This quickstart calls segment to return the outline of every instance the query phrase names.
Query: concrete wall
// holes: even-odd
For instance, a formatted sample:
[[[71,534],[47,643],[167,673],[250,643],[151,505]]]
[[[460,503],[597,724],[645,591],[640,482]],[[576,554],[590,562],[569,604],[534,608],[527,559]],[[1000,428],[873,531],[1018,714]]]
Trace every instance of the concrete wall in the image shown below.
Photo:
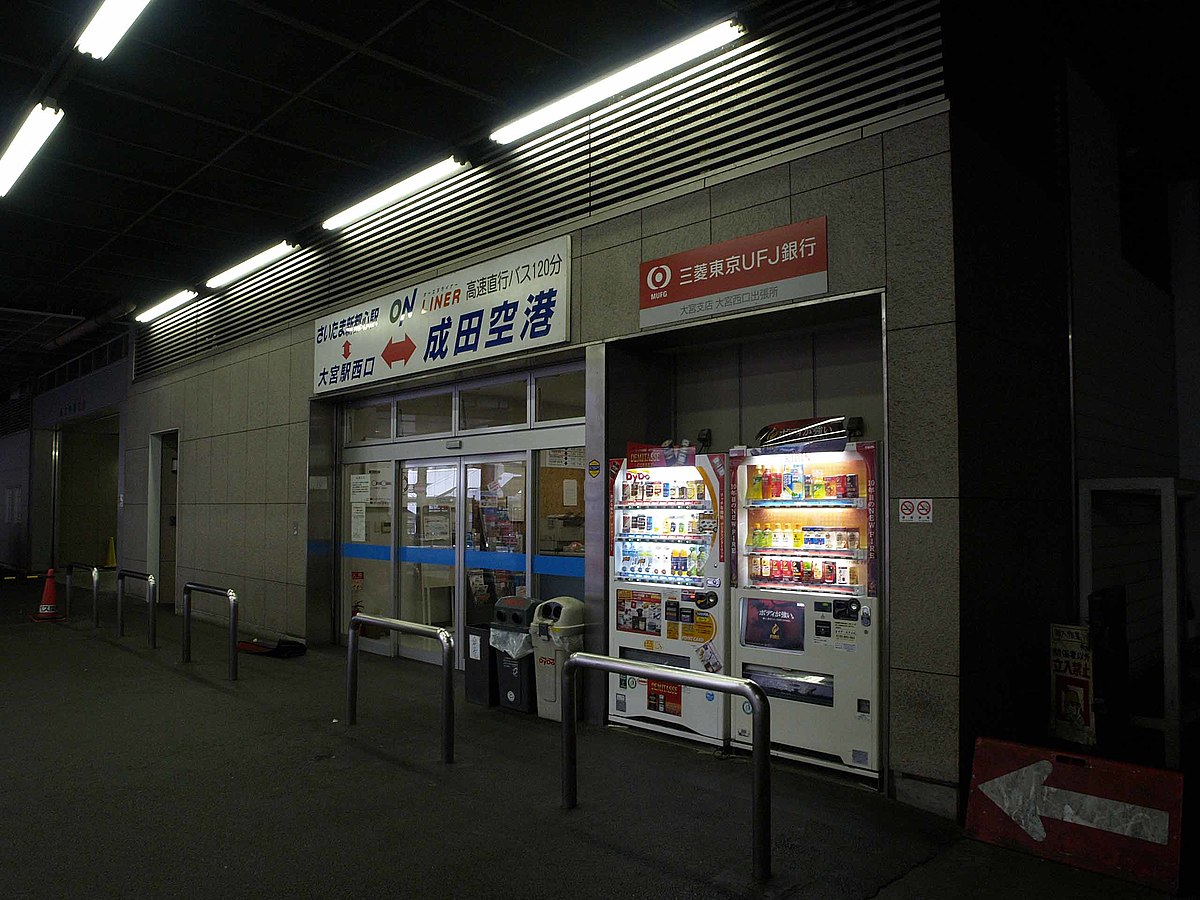
[[[1130,266],[1122,255],[1117,131],[1114,118],[1083,80],[1072,73],[1069,80],[1072,264],[1074,275],[1074,311],[1077,453],[1079,477],[1175,476],[1179,471],[1173,299]]]
[[[676,187],[665,197],[573,232],[573,343],[582,344],[638,335],[638,265],[644,260],[822,215],[828,217],[831,294],[886,290],[887,464],[891,501],[891,743],[893,768],[941,786],[954,783],[958,773],[958,472],[956,368],[950,167],[947,118],[943,113],[864,133],[860,130],[766,163]],[[146,559],[147,439],[152,430],[180,429],[178,576],[231,586],[245,599],[246,628],[272,633],[304,634],[308,402],[311,391],[311,322],[304,323],[179,371],[133,385],[122,421],[125,471],[125,505],[121,526],[122,563],[134,567]],[[895,529],[897,497],[936,497],[937,524],[919,534]],[[330,297],[331,309],[357,298]]]
[[[304,635],[306,561],[308,402],[312,384],[311,329],[306,323],[169,374],[132,385],[121,417],[125,499],[120,524],[119,560],[123,566],[140,570],[147,558],[147,496],[150,433],[171,430],[179,431],[176,547],[177,569],[175,603],[181,602],[181,587],[188,579],[235,589],[241,602],[239,617],[246,630],[266,636]],[[194,597],[196,615],[227,615],[222,598]]]
[[[118,510],[118,435],[87,429],[63,428],[61,435],[59,454],[59,478],[56,559],[59,565],[74,562],[95,565],[104,565],[109,538],[116,538]]]
[[[0,437],[0,496],[5,504],[0,522],[0,564],[23,570],[28,564],[29,542],[29,517],[28,513],[30,461],[30,430],[24,430]]]

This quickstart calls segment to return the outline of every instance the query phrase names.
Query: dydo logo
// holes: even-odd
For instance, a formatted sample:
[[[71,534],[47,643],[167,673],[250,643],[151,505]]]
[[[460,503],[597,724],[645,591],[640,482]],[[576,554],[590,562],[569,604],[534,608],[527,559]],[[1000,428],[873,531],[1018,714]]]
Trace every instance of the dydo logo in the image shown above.
[[[650,297],[655,300],[660,299],[666,295],[665,289],[670,283],[672,279],[672,271],[669,266],[661,264],[653,267],[647,272],[646,281],[647,286],[651,292]]]

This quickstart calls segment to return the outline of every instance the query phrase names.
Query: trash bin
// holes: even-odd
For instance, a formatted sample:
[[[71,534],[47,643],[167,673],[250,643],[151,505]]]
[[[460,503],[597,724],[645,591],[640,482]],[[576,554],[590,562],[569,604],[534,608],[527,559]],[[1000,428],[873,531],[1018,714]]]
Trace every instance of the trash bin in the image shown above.
[[[496,651],[490,644],[490,625],[466,625],[468,640],[468,650],[465,661],[465,687],[466,699],[470,702],[490,707],[498,704],[496,655]]]
[[[540,717],[558,721],[562,720],[560,697],[560,681],[563,665],[568,655],[583,648],[584,634],[584,604],[575,598],[564,596],[544,601],[536,607],[529,629],[533,648],[538,713]]]
[[[507,596],[496,600],[489,641],[496,650],[495,668],[499,703],[501,707],[527,712],[536,711],[536,695],[532,641],[529,634],[529,627],[533,612],[539,601],[522,596]]]

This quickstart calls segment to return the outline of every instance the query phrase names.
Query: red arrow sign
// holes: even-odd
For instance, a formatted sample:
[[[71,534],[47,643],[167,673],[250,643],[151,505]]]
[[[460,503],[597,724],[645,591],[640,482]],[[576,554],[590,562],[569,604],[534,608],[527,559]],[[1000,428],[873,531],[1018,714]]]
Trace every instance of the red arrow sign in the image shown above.
[[[967,833],[979,839],[1171,891],[1178,886],[1180,857],[1182,774],[980,737],[976,745],[966,823]]]
[[[349,341],[345,341],[343,345],[343,358],[348,359],[351,353],[351,344]]]
[[[406,334],[402,342],[396,344],[390,337],[386,346],[380,355],[390,369],[395,361],[402,360],[406,365],[416,348],[415,343]]]

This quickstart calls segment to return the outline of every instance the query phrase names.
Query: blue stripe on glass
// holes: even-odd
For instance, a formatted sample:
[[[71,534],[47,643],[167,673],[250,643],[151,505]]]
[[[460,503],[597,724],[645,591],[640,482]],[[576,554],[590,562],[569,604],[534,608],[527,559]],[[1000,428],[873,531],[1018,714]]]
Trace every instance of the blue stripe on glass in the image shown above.
[[[523,553],[511,553],[468,550],[465,556],[465,563],[468,568],[483,568],[502,571],[525,572],[526,558]]]
[[[454,552],[452,548],[406,546],[400,548],[400,561],[407,563],[418,563],[453,566],[455,562]]]
[[[390,545],[377,545],[358,543],[343,543],[341,549],[343,558],[360,559],[367,559],[389,561],[392,557]]]
[[[584,557],[564,556],[553,556],[535,555],[533,559],[533,573],[541,575],[551,575],[584,578]]]

